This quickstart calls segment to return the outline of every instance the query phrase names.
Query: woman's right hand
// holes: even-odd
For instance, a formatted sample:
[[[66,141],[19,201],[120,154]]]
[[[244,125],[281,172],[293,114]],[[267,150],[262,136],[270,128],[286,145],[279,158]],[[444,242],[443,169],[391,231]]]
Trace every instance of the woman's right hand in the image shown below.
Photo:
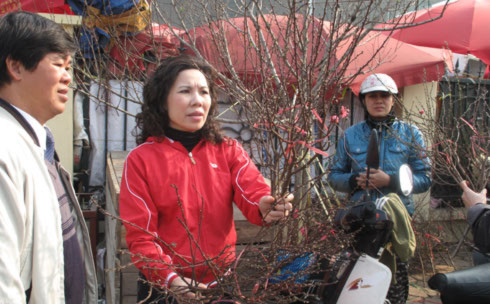
[[[260,199],[259,204],[259,209],[262,216],[265,222],[269,224],[273,222],[284,218],[288,216],[290,211],[292,210],[292,206],[291,202],[295,199],[293,194],[289,194],[285,197],[277,200],[271,196],[264,196]]]
[[[197,295],[193,292],[191,292],[189,287],[191,286],[195,287],[199,289],[207,289],[207,286],[205,284],[199,283],[196,282],[191,279],[183,277],[178,277],[174,279],[170,285],[170,289],[174,294],[183,296],[186,298],[199,300],[199,296]]]

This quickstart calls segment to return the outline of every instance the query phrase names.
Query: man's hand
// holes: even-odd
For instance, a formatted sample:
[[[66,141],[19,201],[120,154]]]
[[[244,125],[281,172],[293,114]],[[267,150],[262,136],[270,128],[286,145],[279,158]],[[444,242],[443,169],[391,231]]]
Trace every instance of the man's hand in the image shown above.
[[[277,203],[275,198],[271,196],[265,196],[260,199],[259,204],[259,209],[265,222],[268,223],[279,220],[289,215],[289,211],[292,210],[292,205],[290,202],[295,198],[291,193],[284,198],[278,199]]]
[[[170,290],[177,295],[181,295],[189,299],[194,299],[199,300],[199,296],[195,294],[196,293],[190,291],[189,287],[192,286],[202,289],[207,289],[206,285],[201,283],[197,283],[192,280],[188,278],[176,277],[172,282],[170,286]]]
[[[380,188],[387,186],[390,182],[390,176],[380,169],[376,169],[370,168],[369,182],[368,189],[370,190]],[[366,173],[362,173],[356,178],[358,186],[363,189],[364,189],[365,191],[366,187],[367,171]]]
[[[487,204],[486,203],[487,197],[486,199],[487,190],[485,189],[478,193],[475,192],[469,188],[467,181],[463,181],[459,183],[459,185],[463,190],[462,199],[466,208],[469,208],[479,203]]]

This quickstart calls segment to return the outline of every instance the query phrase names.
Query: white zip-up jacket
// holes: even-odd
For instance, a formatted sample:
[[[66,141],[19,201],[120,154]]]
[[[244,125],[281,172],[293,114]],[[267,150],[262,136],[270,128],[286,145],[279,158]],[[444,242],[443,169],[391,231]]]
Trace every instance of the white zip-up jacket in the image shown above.
[[[44,161],[44,152],[42,148],[36,145],[27,132],[12,115],[0,106],[0,140],[1,144],[0,153],[0,304],[26,303],[25,291],[31,288],[29,304],[46,303],[52,304],[64,303],[64,263],[61,218],[57,196]],[[92,254],[88,246],[87,229],[79,207],[76,206],[78,221],[85,239],[81,247],[84,252],[87,272],[86,303],[95,303],[97,299],[95,273]],[[67,191],[70,196],[74,195],[72,187],[68,187]]]

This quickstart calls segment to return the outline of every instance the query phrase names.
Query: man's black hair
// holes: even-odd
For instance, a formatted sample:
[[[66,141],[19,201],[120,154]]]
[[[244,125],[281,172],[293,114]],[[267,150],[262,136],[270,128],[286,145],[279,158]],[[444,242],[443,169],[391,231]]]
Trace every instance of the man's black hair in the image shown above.
[[[6,14],[0,18],[0,87],[11,82],[11,78],[7,70],[6,61],[9,58],[22,64],[24,68],[30,71],[34,71],[37,67],[39,62],[49,53],[59,53],[67,56],[73,54],[76,49],[76,45],[73,38],[64,30],[62,26],[50,20],[36,14],[28,12],[19,11]]]

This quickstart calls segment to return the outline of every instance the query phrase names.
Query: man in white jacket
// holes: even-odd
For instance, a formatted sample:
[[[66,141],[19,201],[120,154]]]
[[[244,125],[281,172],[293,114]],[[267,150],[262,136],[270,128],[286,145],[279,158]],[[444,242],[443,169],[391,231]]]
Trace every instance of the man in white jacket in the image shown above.
[[[0,303],[97,303],[97,284],[95,278],[95,268],[86,225],[67,172],[60,165],[54,150],[54,143],[50,130],[44,127],[46,122],[64,111],[68,98],[69,84],[71,80],[71,57],[76,47],[73,39],[57,24],[36,14],[24,12],[15,12],[0,17],[0,230]]]

